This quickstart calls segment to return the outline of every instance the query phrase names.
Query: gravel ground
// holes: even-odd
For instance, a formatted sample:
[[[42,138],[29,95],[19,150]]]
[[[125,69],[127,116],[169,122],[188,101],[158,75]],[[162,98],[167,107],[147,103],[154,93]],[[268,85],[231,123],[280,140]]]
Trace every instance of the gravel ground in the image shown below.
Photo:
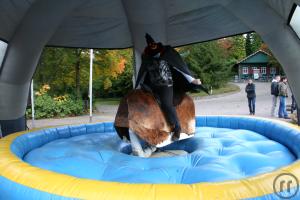
[[[237,84],[241,89],[240,92],[228,95],[224,95],[215,99],[212,95],[212,98],[205,98],[195,101],[196,109],[196,114],[199,115],[249,115],[248,102],[246,96],[245,89],[246,83],[241,83]],[[271,112],[272,98],[270,94],[270,83],[263,83],[259,82],[255,83],[256,87],[256,116],[271,118]],[[291,98],[287,98],[287,104],[291,104]],[[278,111],[278,105],[277,108]]]
[[[241,88],[240,92],[220,95],[204,97],[196,100],[195,99],[196,115],[249,115],[248,104],[245,91],[244,91],[246,84],[244,83],[238,83],[237,85]],[[257,96],[256,101],[256,116],[271,118],[270,114],[271,106],[272,101],[270,93],[270,83],[256,83],[256,92]],[[86,116],[72,117],[56,119],[49,119],[35,120],[35,127],[42,127],[62,125],[71,124],[78,124],[89,123],[89,117],[87,114]],[[93,122],[112,121],[114,120],[114,117],[117,110],[117,106],[96,105],[96,112],[93,117]],[[31,120],[28,120],[28,127],[31,128],[32,124]],[[291,104],[291,98],[288,98],[287,104]]]

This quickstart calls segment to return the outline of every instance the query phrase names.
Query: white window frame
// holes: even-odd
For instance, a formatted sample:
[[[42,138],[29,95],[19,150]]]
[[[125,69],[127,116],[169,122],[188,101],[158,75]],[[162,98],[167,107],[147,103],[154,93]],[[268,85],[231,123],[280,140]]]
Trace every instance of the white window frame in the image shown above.
[[[249,74],[248,67],[242,67],[242,74]]]
[[[261,67],[260,70],[261,74],[266,74],[267,72],[267,68],[265,67]]]

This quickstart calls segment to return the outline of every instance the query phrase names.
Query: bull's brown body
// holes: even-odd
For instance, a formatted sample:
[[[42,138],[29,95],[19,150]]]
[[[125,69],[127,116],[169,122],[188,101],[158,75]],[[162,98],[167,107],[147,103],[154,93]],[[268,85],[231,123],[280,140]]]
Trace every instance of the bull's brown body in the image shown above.
[[[124,97],[121,101],[116,115],[115,122],[115,126],[116,130],[121,138],[124,136],[129,139],[128,132],[128,127],[134,132],[141,138],[150,144],[154,146],[162,142],[167,139],[171,131],[171,128],[165,119],[165,117],[160,108],[157,102],[151,93],[148,93],[141,90],[133,90]],[[176,107],[177,114],[182,128],[182,132],[189,135],[195,133],[195,109],[193,99],[187,95],[184,95],[181,101]]]

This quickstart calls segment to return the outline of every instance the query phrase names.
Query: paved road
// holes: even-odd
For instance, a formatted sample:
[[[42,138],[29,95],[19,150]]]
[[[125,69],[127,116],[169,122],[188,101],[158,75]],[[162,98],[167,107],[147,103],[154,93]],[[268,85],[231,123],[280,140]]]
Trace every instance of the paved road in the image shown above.
[[[206,97],[200,99],[195,101],[196,111],[196,115],[247,115],[249,114],[246,95],[244,91],[246,85],[247,84],[243,83],[236,84],[241,88],[240,92],[232,94],[226,94],[214,96]],[[270,117],[271,102],[270,89],[270,83],[255,83],[256,85],[257,100],[256,101],[256,116],[265,117]],[[73,117],[58,119],[51,119],[35,120],[35,127],[41,127],[61,125],[70,124],[80,124],[89,122],[89,116],[81,116],[77,117]],[[93,122],[106,121],[113,121],[118,106],[97,106],[98,111],[93,118]],[[32,127],[31,120],[28,120],[28,126]],[[289,97],[287,103],[290,104],[292,99]]]
[[[196,109],[196,114],[199,115],[249,115],[248,102],[246,96],[245,89],[246,83],[240,83],[236,84],[241,88],[240,92],[229,95],[223,95],[222,97],[214,98],[215,97],[209,98],[205,98],[195,101]],[[255,83],[256,87],[256,93],[257,97],[256,100],[256,115],[263,117],[270,117],[271,105],[272,101],[270,93],[270,83]],[[290,104],[291,102],[291,98],[288,98],[287,103]]]

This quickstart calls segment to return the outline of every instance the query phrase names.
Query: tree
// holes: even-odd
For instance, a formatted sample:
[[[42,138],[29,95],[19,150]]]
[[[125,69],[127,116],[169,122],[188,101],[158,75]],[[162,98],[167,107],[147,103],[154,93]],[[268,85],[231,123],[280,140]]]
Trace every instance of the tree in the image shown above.
[[[231,74],[232,76],[237,73],[236,72],[237,69],[235,68],[234,67],[237,62],[241,60],[246,56],[245,51],[245,37],[242,35],[238,35],[236,36],[225,38],[218,40],[218,42],[223,49],[225,56],[224,64],[230,69],[231,69]]]
[[[252,34],[248,33],[246,35],[245,46],[245,50],[246,56],[248,56],[252,54],[253,52],[252,46],[251,35]]]
[[[250,34],[252,35],[252,51],[255,52],[259,50],[259,48],[260,50],[263,43],[263,41],[259,35],[255,32]]]
[[[279,69],[278,75],[279,74],[285,74],[283,69],[281,65],[275,57],[271,51],[265,43],[264,42],[261,46],[261,50],[265,51],[266,52],[270,55],[268,65],[272,67],[278,67]]]
[[[235,36],[228,38],[232,40],[232,47],[228,56],[229,58],[234,59],[238,61],[242,59],[246,56],[246,53],[244,48],[245,44],[245,37],[244,39],[243,35],[237,35],[239,36]]]
[[[99,97],[113,97],[122,96],[129,91],[132,87],[132,79],[133,71],[132,73],[133,67],[133,55],[131,49],[126,49],[124,50],[104,50],[98,51],[95,57],[95,78],[95,84],[94,88],[98,91]]]
[[[74,49],[52,48],[46,47],[43,52],[34,77],[37,88],[44,84],[50,84],[52,89],[50,93],[54,93],[58,95],[63,94],[67,91],[67,92],[71,92],[75,85],[75,79],[74,72],[76,59],[76,54],[74,53]]]
[[[188,51],[191,52],[184,58],[189,67],[195,74],[198,77],[202,80],[204,84],[217,88],[227,82],[230,77],[231,73],[230,74],[231,68],[226,65],[225,58],[225,52],[221,45],[216,41],[211,41],[213,42],[208,42],[191,45],[185,47],[180,49],[181,53]]]
[[[176,48],[184,58],[189,67],[195,74],[195,76],[201,78],[204,84],[218,88],[228,81],[233,74],[232,69],[237,62],[261,48],[264,48],[264,44],[260,37],[255,33],[247,33],[249,34],[235,36],[221,39],[215,41],[207,42]],[[88,94],[89,76],[89,50],[84,49],[58,48],[46,47],[43,52],[34,78],[37,88],[48,83],[51,87],[50,95],[58,95],[71,94],[79,98]],[[94,93],[96,97],[120,97],[126,94],[132,87],[133,63],[133,54],[131,49],[117,50],[94,49],[93,87],[95,91]],[[270,61],[271,65],[278,66],[278,61],[272,56]]]
[[[82,50],[80,49],[76,49],[75,53],[76,53],[75,70],[75,80],[76,86],[75,84],[76,92],[76,97],[77,99],[81,99],[80,82],[80,70],[81,58]]]
[[[236,36],[225,38],[218,40],[218,42],[220,45],[220,47],[224,49],[225,55],[228,59],[234,60],[236,61],[240,60],[245,57],[245,38],[241,35],[237,35],[239,36]]]
[[[43,52],[35,74],[34,76],[36,88],[38,88],[45,84],[49,84],[51,87],[50,95],[62,95],[67,93],[76,96],[77,98],[81,98],[82,94],[88,94],[89,76],[89,50],[85,49],[58,48],[46,47]],[[93,79],[95,88],[101,89],[101,93],[106,93],[115,96],[112,91],[116,91],[114,87],[118,87],[122,88],[122,84],[127,85],[132,81],[131,77],[128,82],[122,76],[121,81],[117,79],[126,71],[126,76],[132,75],[130,68],[132,68],[132,52],[130,49],[120,50],[107,50],[97,49],[93,51],[95,55],[94,62]],[[122,90],[123,93],[129,90],[126,86],[126,90]]]
[[[263,42],[261,38],[257,33],[253,32],[254,33],[247,33],[246,35],[246,39],[245,46],[246,56],[248,56],[252,54],[260,49],[262,44],[263,44]]]

